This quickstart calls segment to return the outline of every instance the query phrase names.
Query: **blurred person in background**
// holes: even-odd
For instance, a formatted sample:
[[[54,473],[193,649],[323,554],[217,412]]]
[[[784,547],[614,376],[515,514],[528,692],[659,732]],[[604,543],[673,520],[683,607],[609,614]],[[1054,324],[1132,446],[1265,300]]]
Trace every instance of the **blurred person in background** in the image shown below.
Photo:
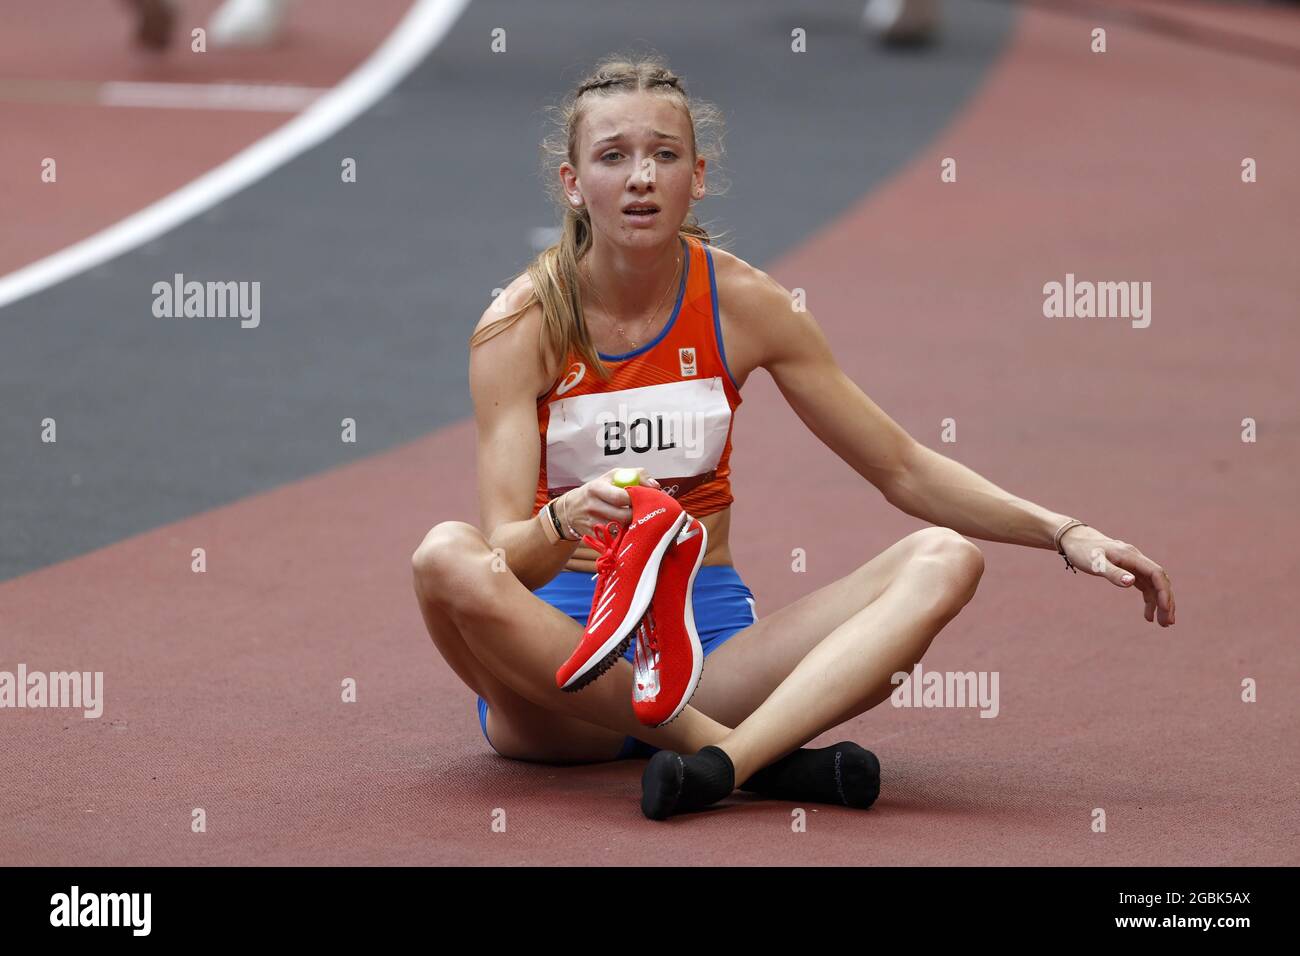
[[[937,37],[940,19],[939,0],[867,0],[862,15],[861,26],[865,34],[886,46],[923,46],[932,43]]]
[[[263,47],[273,43],[281,32],[290,0],[226,0],[213,15],[206,28],[208,38],[214,48]],[[174,33],[178,10],[177,0],[125,0],[136,14],[135,42],[146,49],[163,50],[168,46]]]

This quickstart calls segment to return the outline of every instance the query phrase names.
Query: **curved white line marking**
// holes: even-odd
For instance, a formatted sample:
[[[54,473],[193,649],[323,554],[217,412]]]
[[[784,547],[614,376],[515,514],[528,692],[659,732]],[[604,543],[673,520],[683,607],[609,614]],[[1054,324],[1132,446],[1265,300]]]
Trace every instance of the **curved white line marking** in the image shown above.
[[[33,294],[120,255],[159,236],[226,199],[337,132],[386,94],[440,42],[470,0],[418,0],[380,47],[340,83],[283,126],[185,186],[94,235],[0,278],[0,308]]]

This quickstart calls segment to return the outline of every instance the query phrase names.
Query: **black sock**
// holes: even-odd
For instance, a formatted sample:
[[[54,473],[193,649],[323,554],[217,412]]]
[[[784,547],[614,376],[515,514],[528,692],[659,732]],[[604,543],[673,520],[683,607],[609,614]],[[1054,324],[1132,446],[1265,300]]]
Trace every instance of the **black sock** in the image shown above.
[[[697,810],[724,798],[735,790],[734,767],[728,755],[718,747],[707,746],[694,755],[681,755],[671,751],[660,751],[652,756],[643,774],[643,790],[642,807],[644,815],[650,819],[661,820],[675,813]]]
[[[801,748],[761,770],[739,785],[739,789],[777,799],[837,804],[866,809],[876,800],[880,787],[880,767],[876,755],[852,742],[841,742],[828,747],[817,749]]]

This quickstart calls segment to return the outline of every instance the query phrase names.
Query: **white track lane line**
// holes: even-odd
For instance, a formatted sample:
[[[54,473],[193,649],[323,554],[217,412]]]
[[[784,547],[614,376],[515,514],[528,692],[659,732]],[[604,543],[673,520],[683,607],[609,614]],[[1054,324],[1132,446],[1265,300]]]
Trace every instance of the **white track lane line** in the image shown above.
[[[195,109],[280,112],[296,112],[306,109],[329,89],[286,85],[227,83],[166,83],[112,82],[99,85],[97,92],[97,102],[103,106],[138,108]]]
[[[180,189],[94,235],[0,278],[0,308],[47,288],[150,241],[226,199],[337,132],[386,94],[440,42],[471,0],[418,0],[381,46],[340,83],[283,126]]]

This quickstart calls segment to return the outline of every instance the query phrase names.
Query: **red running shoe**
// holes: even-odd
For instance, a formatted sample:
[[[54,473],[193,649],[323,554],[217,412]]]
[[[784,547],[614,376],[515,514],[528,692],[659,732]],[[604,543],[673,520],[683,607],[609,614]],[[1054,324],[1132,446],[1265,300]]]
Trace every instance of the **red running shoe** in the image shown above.
[[[631,500],[633,516],[627,527],[620,532],[617,523],[611,522],[593,529],[598,535],[584,535],[583,541],[601,553],[596,560],[598,577],[587,627],[577,648],[556,674],[557,687],[565,691],[580,690],[615,664],[630,642],[633,631],[650,604],[664,555],[688,516],[677,501],[666,493],[646,486],[626,487]]]
[[[699,519],[689,516],[663,560],[651,606],[637,631],[632,698],[634,712],[643,725],[659,727],[675,719],[690,701],[700,680],[704,657],[693,614],[693,584],[707,549],[707,531]]]

